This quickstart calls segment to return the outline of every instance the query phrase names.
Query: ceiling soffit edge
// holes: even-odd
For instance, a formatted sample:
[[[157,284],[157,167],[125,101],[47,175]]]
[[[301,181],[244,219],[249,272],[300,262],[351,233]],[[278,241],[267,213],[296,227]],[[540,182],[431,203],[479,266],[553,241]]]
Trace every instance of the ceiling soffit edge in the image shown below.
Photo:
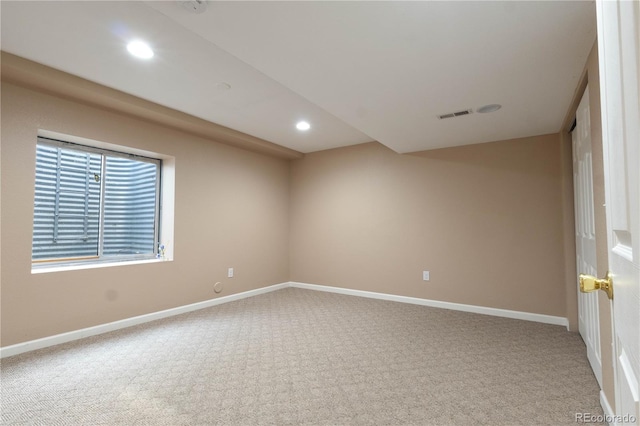
[[[67,99],[128,115],[221,143],[259,153],[280,158],[289,159],[301,158],[303,154],[299,152],[238,131],[193,116],[125,93],[20,57],[7,52],[1,51],[1,80]]]

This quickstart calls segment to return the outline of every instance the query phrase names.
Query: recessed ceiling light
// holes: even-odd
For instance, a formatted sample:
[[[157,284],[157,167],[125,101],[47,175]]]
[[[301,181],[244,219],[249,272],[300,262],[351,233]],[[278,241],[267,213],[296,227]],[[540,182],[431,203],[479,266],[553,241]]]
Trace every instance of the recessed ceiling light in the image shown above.
[[[128,43],[127,48],[130,54],[139,58],[145,59],[149,59],[153,57],[154,53],[150,46],[146,42],[139,40],[135,40]]]
[[[216,86],[217,90],[222,91],[226,91],[231,89],[231,85],[228,83],[224,82],[220,82],[216,84]]]
[[[304,121],[300,121],[296,124],[296,128],[301,131],[305,131],[309,130],[311,126],[310,125],[308,122]]]
[[[497,110],[501,109],[501,105],[497,104],[488,104],[490,105],[485,105],[480,107],[476,109],[476,112],[481,113],[488,113],[497,111]]]

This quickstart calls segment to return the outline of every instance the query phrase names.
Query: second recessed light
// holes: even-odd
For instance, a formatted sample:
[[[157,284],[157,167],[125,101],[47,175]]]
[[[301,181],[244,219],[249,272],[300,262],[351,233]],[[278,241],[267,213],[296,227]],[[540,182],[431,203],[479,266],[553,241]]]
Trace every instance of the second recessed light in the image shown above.
[[[310,125],[308,122],[304,121],[300,121],[296,124],[296,128],[301,131],[305,131],[309,130],[311,126]]]
[[[154,53],[150,46],[146,42],[139,40],[134,40],[127,44],[127,49],[129,53],[136,57],[143,59],[149,59],[153,57]]]

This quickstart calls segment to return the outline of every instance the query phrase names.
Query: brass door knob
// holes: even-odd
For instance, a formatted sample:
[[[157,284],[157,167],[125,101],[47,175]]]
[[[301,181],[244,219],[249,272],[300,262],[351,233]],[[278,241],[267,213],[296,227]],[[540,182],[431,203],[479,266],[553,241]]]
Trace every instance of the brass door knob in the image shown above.
[[[599,289],[605,291],[610,299],[613,299],[613,282],[612,277],[610,272],[607,272],[606,277],[602,279],[599,279],[593,276],[584,274],[580,274],[579,278],[580,290],[582,292],[587,293],[595,291]]]

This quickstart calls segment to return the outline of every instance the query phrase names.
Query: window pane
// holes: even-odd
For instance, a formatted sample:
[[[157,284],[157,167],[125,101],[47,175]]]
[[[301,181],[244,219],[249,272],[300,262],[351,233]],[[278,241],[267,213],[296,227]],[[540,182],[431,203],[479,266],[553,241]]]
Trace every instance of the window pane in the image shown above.
[[[103,255],[144,254],[156,254],[156,182],[158,178],[158,164],[117,157],[106,156],[106,161],[104,205],[104,234]]]
[[[36,173],[32,259],[36,260],[74,257],[97,256],[98,250],[101,156],[87,152],[38,144],[36,155]]]

